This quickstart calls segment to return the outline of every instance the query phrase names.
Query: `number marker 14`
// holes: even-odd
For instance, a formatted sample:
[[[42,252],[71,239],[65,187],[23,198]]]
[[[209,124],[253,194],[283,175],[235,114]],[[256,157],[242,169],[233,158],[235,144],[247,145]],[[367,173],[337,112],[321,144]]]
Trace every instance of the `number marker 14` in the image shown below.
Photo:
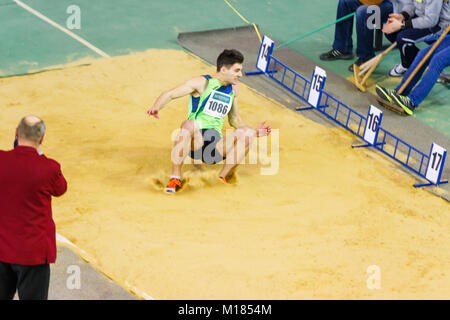
[[[274,43],[271,39],[264,35],[261,45],[256,66],[259,70],[265,73],[267,70],[269,66],[269,56],[271,55],[273,48]]]

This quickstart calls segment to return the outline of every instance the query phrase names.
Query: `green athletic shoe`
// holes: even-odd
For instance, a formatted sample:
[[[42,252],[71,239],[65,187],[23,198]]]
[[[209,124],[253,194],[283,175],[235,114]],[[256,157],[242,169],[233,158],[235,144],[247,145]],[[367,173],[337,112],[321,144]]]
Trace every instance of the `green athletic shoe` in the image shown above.
[[[376,87],[376,92],[378,96],[382,99],[387,101],[390,103],[392,103],[392,94],[395,93],[395,90],[385,88],[377,84]]]
[[[393,101],[394,103],[404,109],[404,110],[408,115],[412,115],[416,107],[412,101],[409,97],[400,95],[395,92],[394,91],[392,95]]]

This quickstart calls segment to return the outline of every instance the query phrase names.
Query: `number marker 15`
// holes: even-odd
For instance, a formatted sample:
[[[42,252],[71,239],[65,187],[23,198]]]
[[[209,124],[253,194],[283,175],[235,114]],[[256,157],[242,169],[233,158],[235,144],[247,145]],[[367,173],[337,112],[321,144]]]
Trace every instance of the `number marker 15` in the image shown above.
[[[321,94],[321,90],[323,90],[325,84],[326,78],[326,71],[317,66],[316,66],[312,76],[310,88],[308,97],[308,101],[312,106],[317,107],[320,101]]]

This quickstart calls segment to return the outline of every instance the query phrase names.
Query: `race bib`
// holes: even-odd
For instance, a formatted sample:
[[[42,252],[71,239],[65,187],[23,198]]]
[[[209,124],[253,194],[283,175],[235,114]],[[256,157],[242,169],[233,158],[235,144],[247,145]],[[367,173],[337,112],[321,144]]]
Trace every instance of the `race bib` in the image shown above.
[[[232,99],[231,95],[221,92],[213,90],[204,108],[203,113],[218,118],[223,118],[227,115],[230,110],[232,106]]]

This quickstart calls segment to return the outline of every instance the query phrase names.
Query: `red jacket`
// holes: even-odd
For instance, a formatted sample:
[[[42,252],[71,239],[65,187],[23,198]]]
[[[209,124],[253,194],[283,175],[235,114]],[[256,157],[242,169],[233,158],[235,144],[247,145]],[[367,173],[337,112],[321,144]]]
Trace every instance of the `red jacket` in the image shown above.
[[[67,183],[60,169],[59,163],[43,155],[39,155],[35,148],[24,146],[18,146],[10,151],[0,151],[0,262],[11,263],[23,265],[36,265],[50,263],[54,263],[56,259],[56,252],[55,225],[52,217],[51,196],[60,196],[67,191]]]

